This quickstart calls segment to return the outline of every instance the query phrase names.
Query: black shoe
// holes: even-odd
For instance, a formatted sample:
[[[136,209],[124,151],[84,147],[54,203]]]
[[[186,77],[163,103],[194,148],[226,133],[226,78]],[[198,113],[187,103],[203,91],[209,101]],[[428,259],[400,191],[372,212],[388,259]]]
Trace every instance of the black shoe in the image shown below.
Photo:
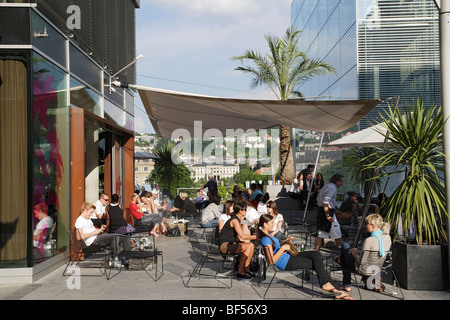
[[[257,275],[253,273],[249,271],[250,272],[244,272],[251,277],[255,277]]]
[[[250,279],[253,277],[251,276],[247,273],[244,274],[244,275],[237,273],[236,274],[236,278],[241,279]]]

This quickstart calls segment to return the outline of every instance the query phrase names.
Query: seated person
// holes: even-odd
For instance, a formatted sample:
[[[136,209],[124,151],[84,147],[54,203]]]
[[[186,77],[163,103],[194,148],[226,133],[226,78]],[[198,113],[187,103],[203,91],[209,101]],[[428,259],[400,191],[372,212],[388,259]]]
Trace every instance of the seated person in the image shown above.
[[[353,191],[349,191],[348,194],[349,198],[344,201],[337,212],[337,218],[340,224],[343,225],[348,225],[352,223],[352,219],[355,224],[357,224],[358,220],[359,213],[360,207],[358,204],[357,194]]]
[[[365,219],[367,231],[371,234],[366,238],[363,245],[362,252],[366,251],[361,260],[361,253],[357,248],[353,248],[349,243],[343,242],[341,249],[341,255],[334,258],[335,261],[343,266],[343,285],[341,289],[351,293],[351,271],[355,271],[357,270],[362,274],[366,274],[370,266],[382,266],[386,258],[386,252],[390,250],[391,244],[391,238],[387,232],[389,229],[389,224],[385,223],[380,214],[370,214]],[[383,290],[383,284],[380,288],[375,288]],[[367,280],[368,277],[363,277],[363,280]]]
[[[106,208],[108,205],[110,200],[108,195],[105,193],[101,193],[98,200],[93,204],[96,208],[94,212],[90,218],[93,219],[93,222],[96,227],[100,228],[102,224],[106,224],[106,217],[105,212]]]
[[[218,225],[218,233],[220,233],[222,229],[224,224],[229,220],[231,216],[234,212],[233,208],[235,201],[233,200],[227,200],[223,206],[223,212],[219,218]]]
[[[222,229],[219,236],[219,249],[222,254],[240,254],[240,260],[238,269],[236,275],[237,278],[251,279],[255,275],[249,271],[249,266],[254,253],[254,244],[250,242],[243,242],[247,240],[256,240],[256,235],[249,235],[244,233],[241,226],[241,222],[246,215],[247,204],[240,202],[236,202],[233,207],[234,212],[230,219],[227,220]]]
[[[292,256],[287,252],[290,248],[289,244],[280,245],[280,243],[278,239],[270,235],[270,233],[274,227],[274,217],[269,214],[265,214],[260,217],[258,232],[258,238],[265,251],[265,254],[270,263],[282,270],[290,270],[313,269],[316,271],[319,282],[323,290],[328,293],[334,293],[336,299],[353,300],[353,298],[343,291],[338,291],[332,283],[332,279],[328,274],[323,264],[322,254],[316,251],[307,251],[301,252],[296,256]]]
[[[34,213],[36,225],[35,224],[33,235],[33,246],[38,249],[38,258],[42,258],[44,254],[44,243],[47,237],[47,233],[51,230],[54,225],[54,221],[48,214],[48,208],[47,204],[43,203],[39,203],[34,206]]]
[[[265,193],[265,194],[260,200],[258,203],[257,208],[258,213],[260,216],[267,213],[267,202],[269,201],[270,197],[269,193]]]
[[[196,197],[195,201],[195,205],[198,210],[199,210],[203,209],[205,204],[205,200],[206,196],[204,194],[203,190],[199,190]]]
[[[177,218],[191,217],[196,215],[197,213],[197,208],[196,208],[194,203],[189,199],[187,194],[185,191],[181,191],[174,201],[174,205],[171,210],[171,213],[176,215]]]
[[[218,222],[221,214],[218,206],[220,205],[221,201],[221,197],[217,195],[216,195],[212,197],[211,202],[202,212],[200,222],[200,226],[203,228],[210,228],[218,226]]]
[[[276,202],[271,200],[267,202],[267,213],[272,216],[273,216],[274,220],[273,226],[273,230],[270,231],[270,235],[271,235],[282,241],[286,239],[283,233],[282,228],[284,221],[282,214],[278,213]]]
[[[87,246],[93,245],[104,245],[113,249],[113,257],[116,257],[119,251],[120,245],[122,245],[124,250],[131,250],[131,243],[129,237],[114,234],[104,233],[106,226],[104,225],[100,228],[96,228],[90,218],[90,217],[95,210],[95,206],[89,202],[85,202],[81,207],[81,212],[75,223],[75,228],[79,230],[81,237],[84,241]]]
[[[130,210],[132,214],[136,221],[135,228],[137,232],[145,231],[149,231],[152,236],[157,236],[156,229],[158,226],[158,220],[160,224],[163,218],[156,214],[145,214],[143,208],[147,213],[147,208],[141,201],[141,199],[137,193],[132,194],[132,201],[130,204]]]
[[[123,214],[123,210],[119,202],[119,195],[113,194],[111,197],[111,201],[110,205],[106,208],[106,213],[109,218],[109,233],[116,233],[120,234],[133,233],[130,231],[134,231],[134,228],[125,221]]]

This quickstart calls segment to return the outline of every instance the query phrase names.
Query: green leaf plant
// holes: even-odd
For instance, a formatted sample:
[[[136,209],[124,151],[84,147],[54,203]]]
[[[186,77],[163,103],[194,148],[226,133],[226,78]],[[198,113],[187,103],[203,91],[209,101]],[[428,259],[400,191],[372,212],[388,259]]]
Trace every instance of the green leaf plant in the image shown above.
[[[442,153],[443,143],[443,130],[445,123],[440,107],[433,104],[430,108],[425,108],[420,98],[410,107],[405,103],[404,113],[398,106],[388,105],[388,111],[386,116],[380,115],[387,132],[378,132],[389,139],[388,147],[376,157],[372,163],[367,165],[368,168],[394,168],[386,173],[379,174],[375,179],[384,176],[391,177],[396,174],[402,174],[405,178],[396,189],[388,201],[385,218],[390,223],[394,233],[394,240],[400,240],[397,236],[401,227],[404,242],[411,239],[420,245],[425,244],[447,243],[447,236],[445,230],[445,223],[448,217],[446,207],[445,186],[443,181],[444,163],[446,155]]]

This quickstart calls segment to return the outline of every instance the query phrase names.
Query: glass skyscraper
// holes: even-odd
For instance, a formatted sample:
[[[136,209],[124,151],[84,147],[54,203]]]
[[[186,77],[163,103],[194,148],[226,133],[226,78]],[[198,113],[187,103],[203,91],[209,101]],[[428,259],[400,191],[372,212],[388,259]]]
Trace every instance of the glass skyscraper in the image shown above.
[[[400,105],[410,104],[419,97],[423,100],[425,105],[440,104],[439,35],[439,16],[433,0],[293,0],[291,7],[291,23],[303,32],[300,39],[300,50],[306,53],[308,57],[323,59],[335,68],[336,74],[326,77],[317,77],[301,85],[300,90],[304,96],[320,96],[324,99],[378,99],[385,100],[392,97],[400,97]],[[380,112],[387,107],[387,102],[382,102],[360,121],[360,130],[376,122]],[[391,100],[391,104],[396,102]]]

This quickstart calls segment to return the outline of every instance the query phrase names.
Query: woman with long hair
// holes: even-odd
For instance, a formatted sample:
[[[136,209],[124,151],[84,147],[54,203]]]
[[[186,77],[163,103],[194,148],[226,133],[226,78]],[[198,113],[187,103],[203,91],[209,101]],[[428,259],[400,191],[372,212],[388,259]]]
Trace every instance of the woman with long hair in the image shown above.
[[[218,228],[219,235],[224,225],[230,218],[232,214],[233,213],[234,213],[233,209],[235,201],[233,200],[228,200],[224,203],[223,208],[223,212],[221,216],[219,217]]]
[[[336,299],[351,300],[355,300],[345,292],[337,290],[331,282],[331,278],[326,271],[323,262],[321,253],[316,251],[307,251],[301,252],[296,256],[292,256],[287,252],[290,248],[289,244],[285,244],[281,245],[278,239],[270,235],[270,233],[274,227],[274,217],[269,214],[263,214],[259,220],[259,227],[257,230],[257,235],[260,242],[265,251],[265,254],[269,261],[272,261],[275,266],[280,269],[289,271],[305,269],[312,269],[316,271],[319,282],[326,294],[334,295]]]
[[[219,236],[219,249],[222,254],[240,254],[240,261],[236,276],[238,278],[250,279],[255,275],[249,271],[249,266],[254,253],[254,244],[250,242],[243,242],[256,239],[256,235],[249,235],[244,233],[240,222],[246,217],[247,205],[241,202],[236,202],[233,207],[234,213],[228,221],[224,225]]]
[[[282,214],[279,213],[275,201],[269,200],[266,205],[267,207],[267,214],[271,215],[274,219],[274,226],[272,231],[271,229],[270,235],[271,235],[282,241],[285,240],[285,236],[281,230],[284,220]]]

